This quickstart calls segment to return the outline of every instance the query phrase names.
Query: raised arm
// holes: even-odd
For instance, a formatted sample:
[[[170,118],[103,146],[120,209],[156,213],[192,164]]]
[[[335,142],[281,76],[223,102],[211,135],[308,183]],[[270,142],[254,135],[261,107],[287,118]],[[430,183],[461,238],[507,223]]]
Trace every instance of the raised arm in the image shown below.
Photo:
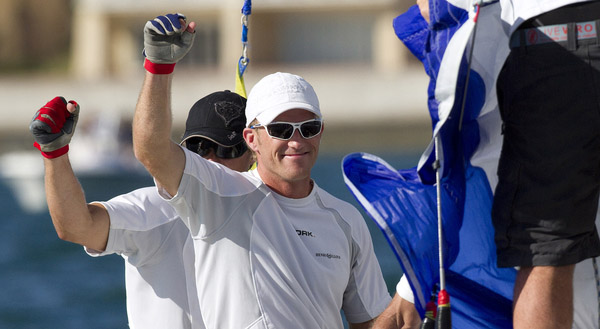
[[[56,97],[39,110],[30,124],[30,130],[35,140],[34,146],[39,149],[44,157],[46,196],[49,210],[56,232],[61,239],[80,244],[95,250],[104,250],[107,242],[110,223],[108,213],[105,208],[98,204],[87,205],[85,199],[83,191],[73,172],[68,156],[68,145],[74,132],[79,112],[79,106],[73,100],[68,103],[61,97]]]
[[[81,187],[73,172],[67,155],[54,159],[44,159],[45,171],[45,181],[46,197],[50,213],[56,231],[60,239],[80,244],[88,248],[100,251],[105,250],[108,238],[110,222],[107,210],[101,204],[87,204]]]
[[[156,180],[158,184],[166,189],[171,195],[175,195],[182,175],[185,163],[185,157],[180,147],[169,139],[172,123],[170,105],[170,93],[171,75],[157,75],[147,72],[136,108],[133,124],[133,141],[135,156]]]
[[[133,126],[133,139],[135,156],[146,168],[160,186],[164,188],[172,195],[176,194],[185,164],[185,155],[179,146],[170,140],[172,123],[171,106],[171,89],[172,73],[175,65],[190,49],[193,42],[195,23],[190,23],[186,28],[184,15],[178,14],[168,14],[147,22],[144,29],[144,48],[146,74],[135,112]]]

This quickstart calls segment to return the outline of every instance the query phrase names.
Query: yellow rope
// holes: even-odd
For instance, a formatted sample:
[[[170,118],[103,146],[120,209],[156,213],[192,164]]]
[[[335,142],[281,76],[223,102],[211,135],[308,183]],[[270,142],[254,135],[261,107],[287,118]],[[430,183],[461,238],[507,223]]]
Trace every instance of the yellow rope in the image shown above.
[[[246,90],[243,76],[240,73],[239,65],[236,65],[236,71],[235,88],[235,92],[245,98],[247,98]]]

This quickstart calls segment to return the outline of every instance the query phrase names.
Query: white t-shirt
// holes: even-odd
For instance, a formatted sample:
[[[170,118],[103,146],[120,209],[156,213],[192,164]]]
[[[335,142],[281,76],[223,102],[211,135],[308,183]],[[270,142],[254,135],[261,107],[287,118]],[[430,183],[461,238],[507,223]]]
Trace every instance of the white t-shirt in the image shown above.
[[[520,24],[531,18],[536,16],[564,6],[580,2],[590,1],[588,0],[500,0],[502,11],[501,16],[503,21],[507,23],[508,30],[507,31],[509,36],[515,31]]]
[[[204,322],[208,328],[342,328],[341,308],[350,323],[360,323],[375,318],[386,308],[391,299],[385,285],[379,264],[374,253],[369,231],[360,213],[351,205],[330,195],[315,184],[309,196],[301,199],[289,199],[275,193],[263,184],[256,170],[243,173],[233,171],[213,162],[207,161],[184,149],[186,156],[186,164],[177,195],[169,201],[192,232],[196,256],[196,281]],[[160,190],[166,198],[170,197],[165,190]]]
[[[205,328],[200,312],[194,277],[194,255],[193,244],[189,231],[169,204],[159,197],[155,187],[147,187],[116,197],[106,202],[102,202],[110,216],[110,230],[106,250],[99,252],[86,248],[86,252],[92,256],[102,256],[115,253],[119,254],[125,259],[125,270],[127,301],[127,310],[130,328],[146,329],[151,328],[161,329],[168,328]]]

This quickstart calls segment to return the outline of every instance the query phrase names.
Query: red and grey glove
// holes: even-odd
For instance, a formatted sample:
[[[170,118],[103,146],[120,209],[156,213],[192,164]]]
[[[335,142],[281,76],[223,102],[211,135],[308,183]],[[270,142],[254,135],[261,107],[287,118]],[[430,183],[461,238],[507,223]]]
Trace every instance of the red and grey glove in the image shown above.
[[[159,16],[152,20],[147,21],[144,30],[144,49],[143,53],[146,58],[144,64],[145,69],[151,73],[156,74],[169,74],[173,72],[175,64],[186,55],[191,48],[194,40],[195,33],[187,31],[185,26],[182,26],[180,19],[185,21],[186,17],[182,14],[176,13]]]
[[[33,145],[41,152],[43,156],[50,159],[58,157],[67,153],[69,149],[69,143],[74,132],[77,123],[79,111],[79,105],[74,101],[68,101],[76,107],[72,113],[67,110],[67,102],[63,97],[57,96],[36,112],[29,126],[29,129],[33,136],[35,141]]]

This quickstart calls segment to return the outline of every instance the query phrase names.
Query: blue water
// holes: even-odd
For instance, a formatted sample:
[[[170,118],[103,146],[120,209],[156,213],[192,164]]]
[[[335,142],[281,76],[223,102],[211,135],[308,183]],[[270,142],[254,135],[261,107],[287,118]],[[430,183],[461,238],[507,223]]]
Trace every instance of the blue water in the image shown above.
[[[2,211],[0,222],[0,329],[9,328],[78,328],[127,328],[124,281],[124,269],[122,257],[116,255],[94,258],[87,256],[81,246],[58,239],[51,222],[50,216],[45,208],[38,211],[28,211],[20,205],[8,181],[0,179],[0,204]],[[372,235],[375,251],[380,263],[390,294],[394,293],[395,286],[401,274],[400,266],[382,234],[371,219],[363,211],[345,185],[341,173],[341,161],[344,154],[321,154],[312,172],[314,178],[320,186],[334,195],[355,205],[364,215]],[[79,176],[88,201],[105,200],[119,194],[152,184],[152,179],[143,172],[136,174],[127,173],[104,175]],[[397,168],[410,168],[417,163],[418,153],[403,154],[376,154]],[[43,188],[41,178],[38,185]]]

